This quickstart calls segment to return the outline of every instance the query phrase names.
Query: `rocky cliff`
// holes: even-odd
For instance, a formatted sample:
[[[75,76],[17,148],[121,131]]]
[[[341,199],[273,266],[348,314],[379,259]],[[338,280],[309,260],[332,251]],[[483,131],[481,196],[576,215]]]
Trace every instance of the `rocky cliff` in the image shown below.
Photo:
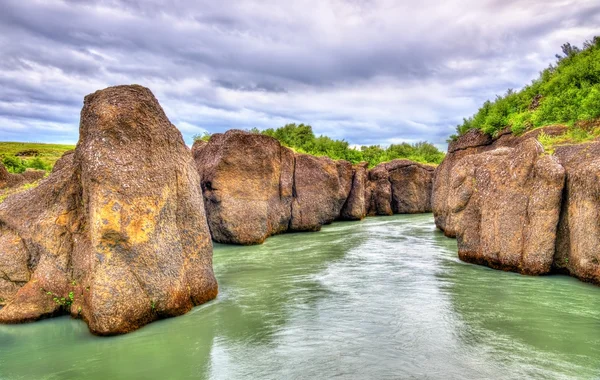
[[[506,132],[493,139],[478,131],[472,130],[451,144],[444,162],[436,169],[433,184],[432,204],[436,225],[448,236],[457,237],[459,256],[462,260],[526,274],[545,274],[557,271],[570,274],[585,281],[600,283],[600,255],[596,249],[600,235],[598,226],[600,203],[597,195],[599,191],[597,177],[600,172],[600,143],[595,142],[577,145],[558,146],[554,155],[547,154],[535,138],[543,130],[535,130],[518,137]],[[544,133],[551,135],[564,133],[564,127],[543,128]]]
[[[193,154],[201,180],[209,226],[214,240],[221,243],[248,244],[260,244],[269,236],[288,231],[317,231],[324,225],[336,220],[359,220],[368,215],[390,215],[396,213],[430,212],[431,186],[434,168],[405,160],[396,160],[378,166],[369,171],[365,162],[353,166],[347,161],[296,153],[280,144],[276,139],[266,136],[232,129],[224,134],[214,134],[208,142],[197,141],[192,149]]]
[[[48,177],[36,188],[7,198],[0,206],[0,302],[6,306],[0,310],[0,323],[19,323],[67,313],[86,321],[93,333],[103,335],[126,333],[157,319],[179,315],[217,296],[217,285],[212,269],[212,245],[206,221],[199,177],[190,154],[179,132],[169,121],[157,101],[149,90],[140,86],[117,86],[86,96],[81,114],[80,139],[74,152],[65,154]]]

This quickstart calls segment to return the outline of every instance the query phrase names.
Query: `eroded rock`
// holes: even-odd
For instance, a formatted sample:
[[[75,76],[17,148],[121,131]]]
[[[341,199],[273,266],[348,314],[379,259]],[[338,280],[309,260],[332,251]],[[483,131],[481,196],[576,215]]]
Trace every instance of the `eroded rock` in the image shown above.
[[[592,142],[584,144],[563,146],[557,147],[555,153],[566,170],[566,181],[563,196],[562,210],[557,239],[554,266],[558,271],[570,274],[584,281],[600,284],[600,223],[600,142]]]
[[[434,166],[420,164],[409,160],[398,159],[375,166],[369,173],[369,181],[367,192],[368,215],[387,215],[413,213],[422,213],[431,212],[431,197]]]
[[[514,271],[526,274],[548,274],[552,267],[565,171],[556,157],[545,155],[541,146],[534,137],[517,138],[507,135],[503,141],[499,140],[492,145],[472,146],[461,151],[461,155],[449,155],[447,163],[441,165],[437,170],[434,185],[434,211],[436,215],[436,224],[449,235],[457,237],[459,256],[462,260],[489,266],[493,268]]]
[[[93,333],[103,335],[126,333],[157,319],[179,315],[217,296],[217,284],[212,271],[212,245],[205,217],[199,177],[189,151],[180,134],[167,118],[149,89],[134,85],[112,87],[86,96],[81,116],[80,137],[75,152],[66,154],[56,165],[52,173],[37,188],[9,197],[0,207],[0,268],[4,274],[0,281],[0,296],[7,304],[0,312],[0,323],[19,323],[65,313],[84,319]]]
[[[368,165],[366,162],[362,162],[353,166],[353,175],[351,189],[345,204],[342,209],[340,217],[341,220],[361,220],[366,217],[368,204],[366,200],[368,177]]]
[[[294,177],[294,155],[292,151],[280,145],[278,141],[267,136],[236,130],[232,130],[222,134],[216,134],[212,136],[209,143],[196,143],[193,149],[198,170],[200,174],[208,221],[213,239],[218,242],[240,244],[260,244],[269,236],[288,230],[290,224]]]
[[[283,146],[275,139],[268,136],[237,130],[231,130],[225,133],[213,135],[208,143],[200,148],[194,148],[196,165],[200,174],[208,221],[213,239],[218,242],[240,244],[259,244],[272,235],[287,231],[314,231],[338,218],[350,192],[353,180],[353,169],[351,164],[345,161],[334,161],[329,158],[298,154]]]

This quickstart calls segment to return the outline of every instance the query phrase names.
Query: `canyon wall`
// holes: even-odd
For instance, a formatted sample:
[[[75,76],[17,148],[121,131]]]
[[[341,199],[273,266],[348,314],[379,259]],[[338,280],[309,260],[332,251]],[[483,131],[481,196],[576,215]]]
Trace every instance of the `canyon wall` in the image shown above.
[[[600,144],[595,142],[557,147],[554,155],[547,154],[536,138],[539,133],[558,135],[566,130],[559,126],[535,130],[518,137],[506,131],[494,139],[476,130],[472,130],[450,144],[446,158],[436,170],[433,183],[432,206],[436,225],[448,236],[457,238],[459,257],[465,261],[526,274],[567,273],[588,282],[600,283],[600,252],[596,248],[600,240],[600,209],[598,177],[600,173]]]
[[[201,179],[209,227],[214,240],[221,243],[246,244],[260,244],[269,236],[288,231],[317,231],[324,225],[337,220],[360,220],[367,215],[389,215],[401,213],[431,212],[430,200],[434,167],[405,160],[396,160],[381,164],[368,171],[366,162],[354,165],[346,161],[297,153],[283,146],[275,139],[268,136],[237,130],[231,130],[225,133],[213,135],[209,141],[197,141],[191,150]]]
[[[169,121],[152,93],[142,86],[117,86],[85,96],[80,125],[80,139],[74,152],[65,154],[55,166],[52,173],[35,188],[9,197],[0,206],[0,304],[6,305],[0,310],[0,323],[20,323],[63,314],[70,314],[87,322],[91,332],[101,335],[112,335],[132,331],[154,320],[183,314],[193,307],[217,296],[217,285],[212,268],[212,244],[206,221],[199,177],[190,153],[179,132]]]

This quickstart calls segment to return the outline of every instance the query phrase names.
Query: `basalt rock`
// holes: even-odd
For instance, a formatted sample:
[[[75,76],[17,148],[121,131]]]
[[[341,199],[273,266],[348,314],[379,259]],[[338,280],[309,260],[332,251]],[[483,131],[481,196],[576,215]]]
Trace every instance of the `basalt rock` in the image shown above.
[[[196,164],[200,175],[209,226],[214,240],[218,242],[248,245],[262,243],[267,237],[287,231],[317,231],[324,225],[338,218],[351,190],[353,179],[353,169],[351,164],[345,161],[334,161],[329,158],[298,154],[283,146],[275,139],[268,136],[236,130],[231,130],[223,134],[214,134],[206,145],[194,148]]]
[[[157,101],[148,89],[136,85],[112,87],[86,96],[81,114],[80,137],[75,152],[65,154],[48,177],[37,188],[9,197],[0,207],[0,297],[6,305],[0,312],[0,323],[20,323],[66,313],[85,320],[93,333],[103,335],[126,333],[157,319],[180,315],[217,295],[217,284],[212,271],[212,245],[205,217],[199,177],[189,151],[177,129],[170,123]]]
[[[366,200],[368,177],[368,165],[366,162],[362,162],[353,166],[353,174],[351,190],[341,212],[340,219],[343,220],[362,220],[367,215],[367,207],[368,205]]]
[[[417,163],[412,161],[399,159],[377,165],[369,173],[369,184],[367,190],[368,215],[384,215],[431,212],[431,196],[434,167]]]
[[[42,179],[46,175],[45,171],[39,170],[28,169],[24,172],[19,174],[14,174],[9,172],[4,165],[0,161],[0,189],[4,189],[18,187],[26,184],[35,182]]]
[[[518,137],[507,133],[494,140],[483,137],[479,131],[471,131],[464,141],[449,145],[449,152],[444,161],[436,170],[432,200],[436,224],[448,236],[457,236],[459,256],[462,260],[501,269],[536,275],[550,273],[554,257],[562,193],[565,177],[565,170],[556,157],[546,155],[535,137],[539,131]],[[547,133],[560,133],[550,129]]]
[[[267,136],[236,130],[231,130],[225,133],[213,135],[208,143],[196,142],[193,149],[197,167],[200,174],[208,222],[213,239],[219,243],[247,244],[260,244],[269,236],[289,230],[292,209],[295,157],[291,150],[281,146],[277,140]]]
[[[585,281],[600,284],[600,223],[600,142],[556,147],[555,153],[566,170],[566,181],[563,196],[562,211],[558,231],[554,266],[557,271],[569,274]]]

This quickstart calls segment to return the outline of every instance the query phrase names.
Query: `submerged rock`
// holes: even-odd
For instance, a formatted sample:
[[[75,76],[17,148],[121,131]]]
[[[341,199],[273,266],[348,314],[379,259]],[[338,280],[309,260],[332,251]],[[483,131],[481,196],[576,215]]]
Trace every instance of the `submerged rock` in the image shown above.
[[[9,197],[0,207],[0,297],[6,305],[0,312],[0,322],[15,323],[30,321],[65,313],[85,320],[93,333],[103,335],[126,333],[157,319],[179,315],[217,296],[217,284],[212,271],[212,245],[205,217],[199,178],[190,154],[179,132],[169,121],[149,89],[136,85],[111,87],[86,96],[81,114],[80,137],[75,152],[65,154],[48,177],[37,188]]]

